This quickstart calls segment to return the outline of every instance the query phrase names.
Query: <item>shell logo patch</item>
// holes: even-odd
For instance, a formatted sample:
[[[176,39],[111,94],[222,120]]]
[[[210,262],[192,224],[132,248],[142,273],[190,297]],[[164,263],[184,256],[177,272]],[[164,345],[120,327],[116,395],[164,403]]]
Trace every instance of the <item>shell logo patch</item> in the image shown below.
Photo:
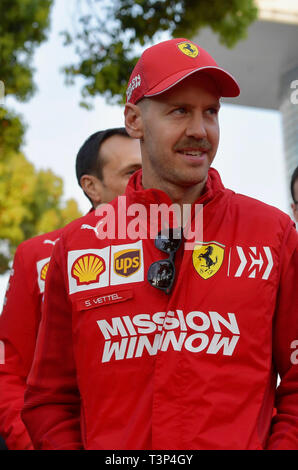
[[[197,57],[199,55],[199,51],[197,47],[193,43],[187,42],[184,42],[177,44],[178,47],[181,52],[186,55],[193,58]]]
[[[45,281],[47,273],[49,266],[49,262],[48,262],[42,267],[40,275],[41,280]]]
[[[37,274],[37,281],[40,293],[43,294],[45,289],[45,281],[49,265],[50,259],[50,257],[39,260],[36,264]]]
[[[69,295],[77,292],[95,289],[108,286],[109,284],[109,275],[110,265],[109,261],[110,255],[110,247],[106,247],[102,249],[95,249],[77,250],[69,251],[67,265],[69,289]]]
[[[78,285],[86,285],[98,282],[100,276],[106,269],[105,262],[103,258],[97,255],[90,253],[81,256],[73,263],[71,271],[71,275],[76,279]]]
[[[121,276],[127,277],[132,275],[139,270],[141,265],[140,258],[140,250],[129,249],[118,252],[114,255],[114,269],[117,274]]]
[[[192,258],[194,267],[198,274],[204,279],[208,279],[217,273],[222,265],[224,257],[224,245],[222,245],[217,242],[211,241],[213,242],[206,242],[200,243],[196,245],[193,251]]]

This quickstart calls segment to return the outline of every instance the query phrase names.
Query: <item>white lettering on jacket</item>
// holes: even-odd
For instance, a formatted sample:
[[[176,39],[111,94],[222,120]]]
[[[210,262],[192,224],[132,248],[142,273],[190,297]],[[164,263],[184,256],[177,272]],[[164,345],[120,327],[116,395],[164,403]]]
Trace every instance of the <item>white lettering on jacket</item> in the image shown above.
[[[127,316],[117,317],[107,320],[98,320],[97,324],[105,340],[101,362],[106,363],[113,359],[120,360],[141,357],[145,352],[152,356],[161,351],[165,352],[171,347],[176,351],[180,351],[184,348],[190,352],[197,353],[204,351],[208,354],[221,354],[232,357],[240,335],[235,313],[228,313],[224,316],[214,311],[205,312],[193,311],[185,315],[182,310],[178,309],[174,311],[157,312],[152,315],[148,314],[138,314],[132,317]]]

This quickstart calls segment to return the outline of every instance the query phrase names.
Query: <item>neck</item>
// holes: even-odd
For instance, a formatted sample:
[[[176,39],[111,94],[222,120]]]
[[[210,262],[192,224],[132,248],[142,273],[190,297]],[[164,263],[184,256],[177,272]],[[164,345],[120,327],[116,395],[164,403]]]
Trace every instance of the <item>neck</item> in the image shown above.
[[[152,181],[143,175],[142,186],[143,184],[144,189],[148,189],[153,188],[158,189],[166,193],[174,204],[178,204],[181,208],[185,204],[189,204],[191,205],[200,197],[204,190],[206,182],[206,180],[193,185],[185,186],[178,185],[169,181]]]

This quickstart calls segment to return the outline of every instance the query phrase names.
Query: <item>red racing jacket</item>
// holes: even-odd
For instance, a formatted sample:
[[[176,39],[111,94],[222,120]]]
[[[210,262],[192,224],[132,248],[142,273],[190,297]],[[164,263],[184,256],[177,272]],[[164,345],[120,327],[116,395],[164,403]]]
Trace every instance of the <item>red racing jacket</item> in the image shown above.
[[[24,242],[19,245],[16,252],[6,294],[2,313],[0,317],[0,341],[2,356],[0,363],[0,435],[5,439],[8,450],[26,450],[33,449],[31,441],[20,415],[24,400],[24,393],[26,385],[26,380],[32,364],[38,329],[41,316],[41,308],[46,276],[53,247],[60,235],[61,229],[35,237]]]
[[[279,210],[256,200],[225,189],[216,170],[210,168],[206,189],[195,204],[203,204],[203,230],[190,249],[182,242],[175,259],[176,276],[170,295],[151,286],[146,278],[150,263],[169,257],[156,248],[153,237],[128,237],[129,228],[137,230],[136,216],[132,214],[136,203],[148,210],[155,204],[172,205],[167,195],[159,190],[142,188],[140,171],[133,175],[126,190],[127,218],[123,226],[123,198],[112,201],[117,237],[108,227],[109,215],[90,214],[67,226],[54,249],[47,277],[44,312],[38,337],[36,354],[29,378],[22,415],[36,449],[242,449],[298,449],[298,371],[297,360],[298,326],[297,298],[298,260],[298,235],[290,218]],[[108,239],[98,235],[101,229],[109,234]],[[197,217],[193,205],[191,215],[193,222]],[[138,220],[140,227],[146,219],[144,215]],[[281,380],[277,388],[277,373]]]

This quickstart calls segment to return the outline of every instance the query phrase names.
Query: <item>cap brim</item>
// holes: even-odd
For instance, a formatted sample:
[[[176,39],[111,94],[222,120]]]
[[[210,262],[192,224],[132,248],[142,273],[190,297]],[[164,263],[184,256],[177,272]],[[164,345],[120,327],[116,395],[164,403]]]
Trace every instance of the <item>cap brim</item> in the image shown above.
[[[189,76],[195,73],[200,72],[204,72],[213,77],[217,84],[221,97],[235,97],[239,96],[240,92],[240,88],[237,82],[233,76],[224,70],[218,67],[212,66],[207,66],[194,69],[181,71],[164,80],[147,92],[143,97],[150,97],[158,95],[170,89]]]

